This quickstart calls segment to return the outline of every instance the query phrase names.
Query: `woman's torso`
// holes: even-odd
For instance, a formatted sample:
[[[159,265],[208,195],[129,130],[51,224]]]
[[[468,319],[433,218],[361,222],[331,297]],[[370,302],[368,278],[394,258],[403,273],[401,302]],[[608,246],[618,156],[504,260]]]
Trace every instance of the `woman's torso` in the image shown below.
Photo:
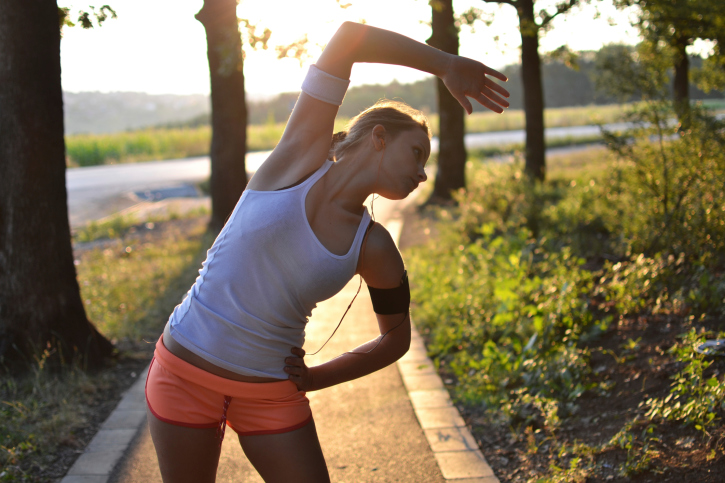
[[[324,175],[311,186],[304,199],[305,215],[314,235],[322,246],[331,253],[337,256],[342,256],[350,251],[358,236],[362,220],[366,212],[361,205],[359,214],[343,210],[338,204],[330,202],[329,196],[325,188]],[[279,378],[254,376],[241,374],[221,367],[201,357],[188,349],[175,340],[170,331],[170,324],[166,325],[164,332],[164,344],[171,353],[185,361],[215,375],[237,381],[262,383],[279,381]],[[291,186],[296,186],[304,182],[308,176]],[[356,266],[355,273],[360,269]],[[359,264],[361,256],[357,258]]]

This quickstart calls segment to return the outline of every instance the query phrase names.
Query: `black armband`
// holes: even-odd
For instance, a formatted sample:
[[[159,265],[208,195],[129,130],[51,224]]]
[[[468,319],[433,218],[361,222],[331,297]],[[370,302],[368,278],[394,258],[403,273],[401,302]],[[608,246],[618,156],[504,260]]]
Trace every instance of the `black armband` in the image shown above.
[[[386,289],[380,289],[368,286],[375,314],[387,315],[404,313],[408,313],[410,302],[410,292],[407,271],[405,271],[402,277],[400,285],[396,288]]]

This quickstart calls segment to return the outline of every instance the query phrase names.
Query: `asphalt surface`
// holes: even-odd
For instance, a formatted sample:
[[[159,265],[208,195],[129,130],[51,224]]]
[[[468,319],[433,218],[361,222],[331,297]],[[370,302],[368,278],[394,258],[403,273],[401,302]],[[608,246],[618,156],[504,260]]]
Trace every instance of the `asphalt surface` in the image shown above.
[[[332,481],[353,483],[380,482],[441,483],[445,481],[414,413],[397,368],[393,365],[369,376],[321,391],[308,393],[321,443]],[[337,333],[317,356],[307,356],[307,363],[313,366],[324,362],[377,336],[379,332],[367,289],[364,283],[356,300]],[[161,482],[155,451],[145,422],[124,458],[118,465],[109,481],[116,483],[147,482]],[[305,350],[315,352],[331,334],[354,295],[359,284],[357,276],[335,297],[318,305],[308,323]],[[217,477],[218,482],[258,483],[263,481],[245,458],[233,430],[228,429],[223,446]],[[382,222],[389,218],[396,205],[381,198],[375,202],[375,217]]]

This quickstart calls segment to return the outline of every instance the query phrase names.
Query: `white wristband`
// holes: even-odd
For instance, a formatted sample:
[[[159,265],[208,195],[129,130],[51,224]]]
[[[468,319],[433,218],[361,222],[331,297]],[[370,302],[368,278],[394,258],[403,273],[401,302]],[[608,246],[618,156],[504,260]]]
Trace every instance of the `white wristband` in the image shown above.
[[[338,106],[341,105],[350,81],[333,76],[319,69],[313,63],[310,67],[306,77],[303,82],[301,90],[312,97],[321,101]]]

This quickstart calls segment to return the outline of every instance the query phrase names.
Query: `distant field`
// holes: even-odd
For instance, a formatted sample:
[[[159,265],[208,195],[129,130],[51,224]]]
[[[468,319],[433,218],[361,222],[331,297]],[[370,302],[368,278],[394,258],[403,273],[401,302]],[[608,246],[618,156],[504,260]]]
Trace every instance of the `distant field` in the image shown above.
[[[108,134],[71,135],[66,137],[67,165],[72,167],[171,159],[208,155],[211,138],[211,130],[209,126],[193,128],[154,129]],[[549,109],[545,111],[545,123],[547,127],[564,127],[613,122],[619,119],[625,107],[620,105],[606,105]],[[466,118],[467,132],[474,133],[523,129],[525,124],[523,110],[511,110],[502,115],[491,113],[476,113]],[[280,138],[284,129],[284,122],[274,124],[250,125],[248,129],[248,149],[251,151],[272,150]],[[429,118],[434,134],[437,135],[438,115],[431,115]],[[335,129],[340,131],[349,119],[337,119]],[[713,109],[725,109],[725,101],[710,103]]]

